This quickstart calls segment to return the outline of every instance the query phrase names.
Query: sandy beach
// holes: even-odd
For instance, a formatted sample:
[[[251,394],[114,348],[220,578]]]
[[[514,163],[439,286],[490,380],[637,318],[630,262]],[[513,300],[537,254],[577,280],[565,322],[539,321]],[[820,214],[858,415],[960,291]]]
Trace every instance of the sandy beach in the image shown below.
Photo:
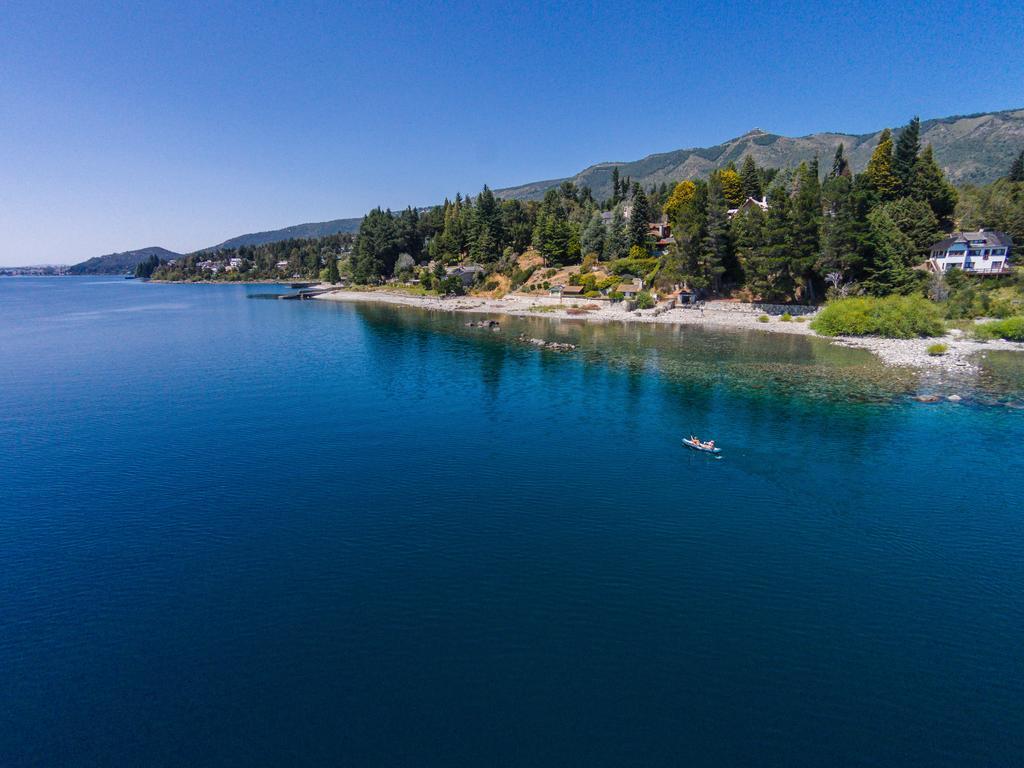
[[[889,339],[874,337],[825,337],[817,334],[808,326],[813,314],[787,322],[771,315],[767,323],[758,320],[764,314],[755,306],[725,301],[709,301],[702,309],[677,307],[666,311],[646,310],[626,311],[619,305],[600,304],[598,309],[580,311],[579,307],[595,304],[577,299],[560,302],[557,298],[510,295],[498,299],[472,296],[448,297],[421,296],[383,290],[356,291],[339,289],[315,297],[320,300],[350,302],[377,302],[445,312],[541,317],[593,322],[617,322],[698,325],[710,328],[817,336],[837,344],[872,351],[887,365],[971,373],[977,368],[972,359],[977,354],[995,350],[1024,351],[1024,344],[1005,341],[980,342],[969,338],[961,331],[955,330],[943,337],[926,339]],[[942,356],[929,355],[926,348],[938,342],[946,344],[949,350]]]

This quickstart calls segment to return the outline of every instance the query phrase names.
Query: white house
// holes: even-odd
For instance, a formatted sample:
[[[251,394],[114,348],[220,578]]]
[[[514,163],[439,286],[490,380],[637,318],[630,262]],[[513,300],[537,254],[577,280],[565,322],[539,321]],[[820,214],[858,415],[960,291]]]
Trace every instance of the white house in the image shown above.
[[[946,272],[952,269],[960,269],[966,272],[976,274],[1004,274],[1009,272],[1009,262],[1013,239],[1005,233],[982,229],[975,232],[958,232],[947,238],[932,245],[930,251],[929,265],[932,270],[938,272]]]
[[[759,208],[765,213],[768,209],[767,197],[760,198],[760,199],[748,196],[745,201],[736,208],[728,209],[727,214],[730,219],[738,213],[749,209],[755,206]]]

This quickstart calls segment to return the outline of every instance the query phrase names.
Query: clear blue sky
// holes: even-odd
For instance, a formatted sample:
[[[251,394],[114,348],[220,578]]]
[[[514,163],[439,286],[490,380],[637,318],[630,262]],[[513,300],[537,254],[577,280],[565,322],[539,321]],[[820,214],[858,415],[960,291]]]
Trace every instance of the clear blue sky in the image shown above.
[[[69,263],[103,253],[157,244],[185,252],[241,233],[361,214],[371,207],[433,203],[450,194],[569,175],[596,161],[635,159],[653,152],[714,144],[755,127],[790,135],[826,130],[861,132],[903,123],[914,113],[924,118],[1024,106],[1024,5],[1019,2],[719,3],[538,3],[186,2],[104,3],[7,0],[0,4],[0,264]]]

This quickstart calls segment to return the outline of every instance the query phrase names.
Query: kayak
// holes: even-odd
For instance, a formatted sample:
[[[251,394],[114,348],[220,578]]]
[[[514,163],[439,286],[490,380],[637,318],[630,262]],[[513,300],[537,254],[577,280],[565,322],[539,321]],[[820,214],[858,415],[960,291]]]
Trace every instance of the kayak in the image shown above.
[[[713,454],[721,454],[721,449],[717,447],[711,448],[707,447],[689,439],[682,439],[683,444],[695,450]]]

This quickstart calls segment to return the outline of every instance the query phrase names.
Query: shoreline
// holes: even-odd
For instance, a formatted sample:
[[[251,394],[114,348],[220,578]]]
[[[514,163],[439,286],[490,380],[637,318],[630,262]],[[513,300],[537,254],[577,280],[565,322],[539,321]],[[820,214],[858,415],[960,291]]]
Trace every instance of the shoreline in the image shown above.
[[[807,326],[812,314],[803,322],[784,322],[773,316],[766,324],[757,320],[763,313],[750,306],[727,302],[709,302],[703,310],[675,308],[655,314],[655,310],[626,311],[608,305],[595,310],[570,314],[567,309],[591,303],[574,299],[568,304],[548,297],[507,296],[499,299],[470,296],[442,298],[382,290],[356,291],[340,288],[312,298],[319,300],[345,302],[372,302],[454,313],[475,314],[502,314],[517,317],[531,317],[592,322],[617,322],[698,326],[723,330],[747,330],[808,336],[852,348],[866,349],[876,355],[885,365],[971,374],[978,372],[978,367],[970,358],[980,353],[1000,350],[1024,352],[1024,344],[1000,340],[982,342],[964,337],[963,331],[954,330],[941,337],[906,339],[891,339],[878,337],[820,336]],[[949,347],[945,355],[933,356],[927,353],[927,346],[942,342]]]

